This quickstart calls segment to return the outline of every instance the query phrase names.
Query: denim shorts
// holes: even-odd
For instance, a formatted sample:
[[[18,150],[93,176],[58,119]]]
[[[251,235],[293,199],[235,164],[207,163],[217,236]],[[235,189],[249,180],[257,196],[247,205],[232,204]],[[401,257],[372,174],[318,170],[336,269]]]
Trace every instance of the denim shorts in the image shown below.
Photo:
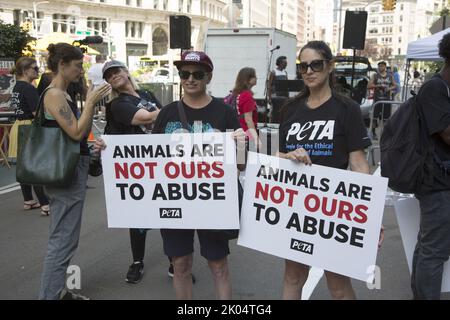
[[[162,234],[164,253],[170,257],[179,257],[188,255],[194,252],[194,236],[195,230],[189,229],[161,229],[161,236]],[[197,234],[199,239],[201,256],[210,261],[219,260],[225,258],[230,253],[229,249],[228,240],[222,240],[212,239],[208,237],[207,233],[202,230],[197,230]]]

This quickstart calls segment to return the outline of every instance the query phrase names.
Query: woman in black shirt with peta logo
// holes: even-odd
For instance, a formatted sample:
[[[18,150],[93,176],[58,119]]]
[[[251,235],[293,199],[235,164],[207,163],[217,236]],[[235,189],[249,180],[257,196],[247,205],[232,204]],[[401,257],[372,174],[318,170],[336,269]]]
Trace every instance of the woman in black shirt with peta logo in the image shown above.
[[[138,86],[130,75],[126,66],[121,61],[113,60],[106,63],[103,67],[103,77],[112,87],[111,99],[106,106],[106,117],[107,123],[105,129],[105,134],[146,134],[151,133],[153,124],[158,115],[162,105],[152,93],[138,90]],[[146,233],[148,229],[130,229],[130,240],[133,259],[126,276],[126,282],[131,283],[137,283],[141,280],[143,275]],[[170,264],[169,269],[169,275],[173,274],[172,267]],[[100,138],[97,143],[105,144]]]
[[[369,166],[366,159],[364,149],[371,144],[362,120],[361,113],[358,105],[350,99],[335,93],[332,88],[334,63],[331,51],[327,44],[321,41],[311,41],[302,48],[299,58],[301,62],[299,66],[305,85],[304,91],[284,106],[280,126],[279,142],[280,148],[279,157],[302,162],[306,164],[317,164],[346,170],[349,164],[351,170],[369,174]],[[283,294],[283,299],[300,299],[303,286],[307,280],[310,267],[294,261],[285,260],[285,268]],[[349,277],[325,271],[329,289],[333,299],[356,299]]]

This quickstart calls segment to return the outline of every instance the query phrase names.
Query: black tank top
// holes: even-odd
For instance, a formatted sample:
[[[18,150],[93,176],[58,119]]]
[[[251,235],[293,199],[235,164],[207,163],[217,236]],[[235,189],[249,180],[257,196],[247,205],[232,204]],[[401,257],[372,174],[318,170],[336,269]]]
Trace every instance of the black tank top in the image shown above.
[[[84,137],[80,142],[80,155],[90,155],[90,154],[87,142],[87,137]],[[73,102],[69,100],[66,100],[70,107],[74,115],[78,120],[79,118],[79,113],[77,105]],[[48,127],[60,127],[56,120],[54,120],[48,119],[44,117],[44,121],[43,126]]]

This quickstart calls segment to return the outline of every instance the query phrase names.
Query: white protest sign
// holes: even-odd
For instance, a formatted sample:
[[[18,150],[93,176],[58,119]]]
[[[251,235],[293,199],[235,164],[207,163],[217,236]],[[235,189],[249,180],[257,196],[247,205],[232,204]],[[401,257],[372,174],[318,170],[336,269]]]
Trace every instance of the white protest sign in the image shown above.
[[[410,273],[411,275],[412,267],[412,262],[419,229],[420,219],[420,208],[418,200],[415,198],[403,198],[405,199],[400,199],[394,203],[397,218],[404,248]],[[443,279],[442,281],[441,292],[450,292],[450,263],[447,261],[444,265]]]
[[[102,159],[108,224],[109,228],[157,228],[180,229],[239,229],[238,193],[237,186],[236,148],[230,133],[204,133],[202,134],[163,134],[141,135],[106,135],[102,137],[108,147],[102,152]]]
[[[292,161],[250,152],[246,173],[240,235],[237,244],[253,249],[365,281],[372,275],[373,267],[376,263],[379,236],[384,207],[384,202],[387,186],[387,179],[359,173],[316,165],[308,166]]]

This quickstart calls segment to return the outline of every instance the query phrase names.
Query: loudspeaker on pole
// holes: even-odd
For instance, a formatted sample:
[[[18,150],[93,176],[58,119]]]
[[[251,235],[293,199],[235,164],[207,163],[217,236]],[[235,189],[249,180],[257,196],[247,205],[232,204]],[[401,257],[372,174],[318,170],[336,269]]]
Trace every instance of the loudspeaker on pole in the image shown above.
[[[343,42],[343,49],[351,49],[362,50],[364,49],[366,33],[367,23],[367,19],[368,15],[366,11],[347,11],[346,10]]]
[[[179,15],[170,16],[170,24],[169,22],[170,30],[170,48],[173,49],[177,48],[186,49],[190,49],[191,45],[191,19],[187,16]]]

